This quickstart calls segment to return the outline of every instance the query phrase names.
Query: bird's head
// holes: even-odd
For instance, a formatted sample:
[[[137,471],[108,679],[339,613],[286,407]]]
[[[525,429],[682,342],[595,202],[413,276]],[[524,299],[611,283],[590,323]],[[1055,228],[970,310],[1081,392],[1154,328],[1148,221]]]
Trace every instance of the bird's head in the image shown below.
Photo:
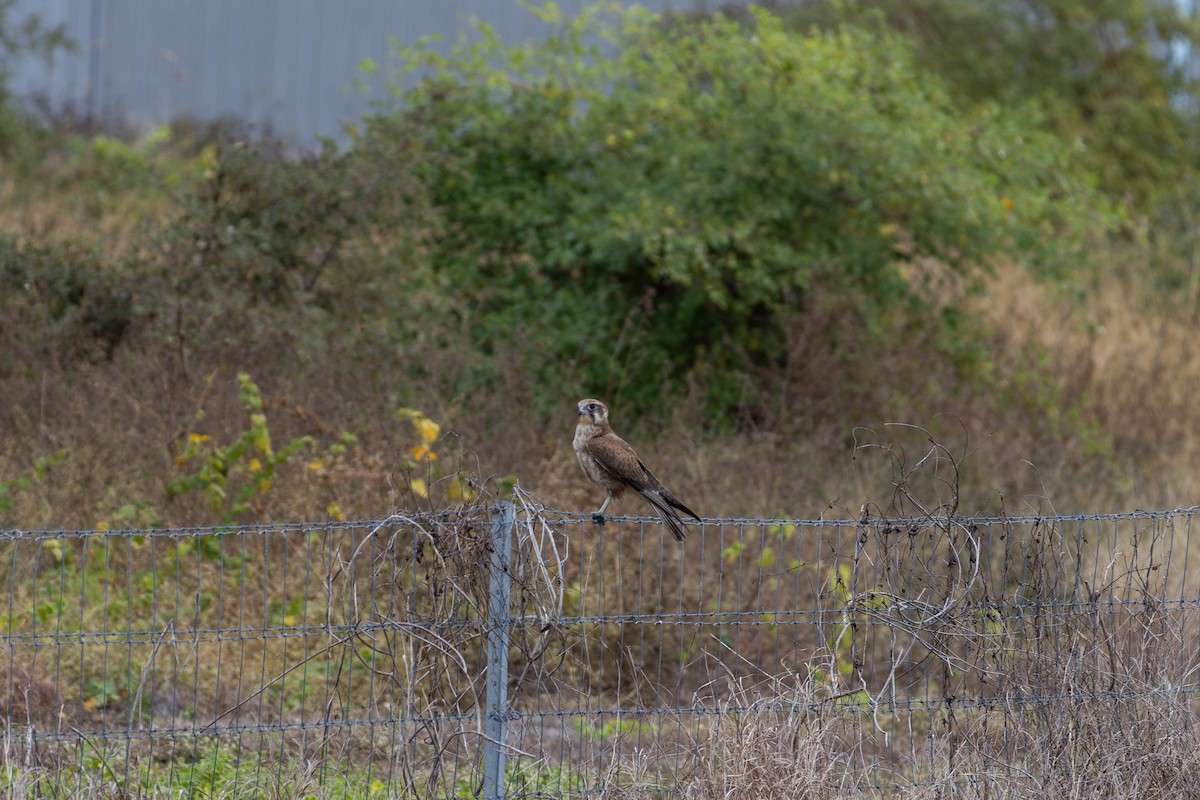
[[[602,425],[607,423],[608,417],[608,410],[604,403],[594,399],[588,398],[579,401],[578,406],[579,423],[589,423],[595,425]]]

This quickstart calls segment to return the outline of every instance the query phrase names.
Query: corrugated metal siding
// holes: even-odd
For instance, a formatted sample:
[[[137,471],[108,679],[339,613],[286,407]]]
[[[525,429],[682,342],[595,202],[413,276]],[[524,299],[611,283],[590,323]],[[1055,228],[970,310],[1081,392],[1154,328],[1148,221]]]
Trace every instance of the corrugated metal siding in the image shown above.
[[[51,65],[29,58],[13,66],[13,90],[20,96],[44,95],[55,108],[67,107],[136,126],[147,126],[185,114],[204,119],[232,115],[301,144],[312,145],[319,136],[337,136],[343,121],[354,121],[369,109],[370,97],[351,90],[359,65],[366,57],[388,64],[391,37],[410,45],[426,34],[440,34],[446,48],[472,16],[491,24],[505,40],[517,42],[544,35],[545,27],[514,0],[18,0],[10,20],[21,20],[35,12],[49,25],[64,24],[80,48],[73,54],[59,54]],[[639,4],[655,10],[703,7],[696,0],[644,0]],[[578,12],[589,0],[560,0],[559,6],[569,13]]]
[[[11,88],[19,96],[41,95],[51,100],[55,106],[69,105],[79,107],[87,92],[88,82],[88,60],[87,56],[93,0],[18,0],[8,16],[9,25],[22,23],[30,14],[35,13],[49,26],[65,24],[80,50],[74,54],[58,53],[50,64],[28,58],[7,66],[11,72]]]

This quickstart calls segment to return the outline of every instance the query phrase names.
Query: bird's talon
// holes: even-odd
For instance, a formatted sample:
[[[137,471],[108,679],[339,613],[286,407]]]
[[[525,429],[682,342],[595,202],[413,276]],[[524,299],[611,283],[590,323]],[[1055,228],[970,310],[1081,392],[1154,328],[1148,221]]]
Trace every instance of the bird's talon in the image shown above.
[[[597,512],[592,514],[592,520],[595,525],[602,527],[605,523],[606,519],[604,514]]]

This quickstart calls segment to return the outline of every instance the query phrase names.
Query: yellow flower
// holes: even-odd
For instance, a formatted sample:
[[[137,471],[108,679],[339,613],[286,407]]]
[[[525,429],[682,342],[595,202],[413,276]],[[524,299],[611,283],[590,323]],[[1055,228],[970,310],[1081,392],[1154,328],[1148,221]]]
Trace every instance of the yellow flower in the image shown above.
[[[339,505],[336,503],[332,503],[327,506],[327,512],[330,517],[340,522],[345,521],[345,516]]]
[[[1001,205],[1007,210],[1012,210],[1015,205],[1014,201],[1010,197],[1005,197],[1001,199]]]
[[[435,422],[425,417],[413,420],[414,427],[422,439],[427,443],[432,442],[437,439],[440,431],[440,426]]]
[[[64,551],[61,539],[48,539],[44,541],[45,550],[46,548],[54,558],[55,563],[62,563],[64,556]]]
[[[317,471],[321,470],[324,466],[324,462],[321,460],[313,460],[306,463],[307,470],[313,471]]]
[[[100,532],[109,531],[111,527],[107,521],[98,521],[94,526],[96,531]]]
[[[461,502],[472,502],[475,498],[475,494],[471,489],[458,480],[450,481],[447,489],[448,498],[452,501]]]
[[[198,444],[210,441],[212,436],[193,433],[188,436],[188,442],[194,444]]]
[[[413,493],[420,497],[424,498],[428,496],[428,492],[426,484],[424,480],[419,478],[414,478],[410,483],[410,487]]]
[[[437,454],[431,451],[430,447],[425,443],[421,443],[411,448],[410,452],[414,460],[419,461],[424,460],[433,461],[437,459]]]
[[[284,626],[294,626],[297,621],[295,615],[286,615],[283,620]]]
[[[252,472],[259,472],[262,470],[262,466],[261,462],[257,459],[253,459],[249,465],[249,470]]]

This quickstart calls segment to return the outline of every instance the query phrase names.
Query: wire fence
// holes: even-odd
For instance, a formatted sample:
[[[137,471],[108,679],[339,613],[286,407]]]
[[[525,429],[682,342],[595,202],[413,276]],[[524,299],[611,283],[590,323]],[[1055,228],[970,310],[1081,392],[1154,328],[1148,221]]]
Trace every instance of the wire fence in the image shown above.
[[[722,783],[820,779],[843,791],[886,795],[924,786],[958,796],[996,796],[997,787],[1032,780],[1040,787],[1105,772],[1082,751],[1167,725],[1178,734],[1195,728],[1188,705],[1198,690],[1200,577],[1193,574],[1193,510],[1094,516],[800,520],[707,519],[679,545],[654,520],[612,516],[601,528],[585,515],[542,509],[519,494],[517,506],[482,506],[435,514],[398,514],[381,521],[141,531],[0,531],[4,684],[3,788],[27,796],[90,796],[103,784],[137,796],[508,797],[722,793]]]

